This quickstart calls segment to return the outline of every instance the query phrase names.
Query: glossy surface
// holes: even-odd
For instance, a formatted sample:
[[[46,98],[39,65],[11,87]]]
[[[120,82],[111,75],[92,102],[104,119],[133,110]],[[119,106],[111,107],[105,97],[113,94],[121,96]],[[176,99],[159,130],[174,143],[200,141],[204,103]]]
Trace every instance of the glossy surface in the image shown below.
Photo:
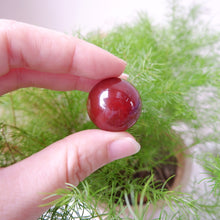
[[[122,131],[126,130],[135,124],[139,117],[141,112],[141,99],[139,94],[137,90],[128,82],[124,80],[117,78],[111,78],[103,80],[96,85],[94,87],[89,94],[87,103],[87,107],[88,115],[95,125],[101,129],[111,131]]]

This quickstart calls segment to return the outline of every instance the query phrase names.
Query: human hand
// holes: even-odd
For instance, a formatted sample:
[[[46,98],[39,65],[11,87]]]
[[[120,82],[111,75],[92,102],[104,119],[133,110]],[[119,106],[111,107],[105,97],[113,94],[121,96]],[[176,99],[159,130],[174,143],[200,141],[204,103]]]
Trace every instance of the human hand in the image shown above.
[[[0,95],[19,88],[31,86],[63,91],[72,90],[80,90],[88,92],[100,79],[111,77],[119,77],[126,66],[125,62],[100,48],[79,39],[49,30],[14,21],[4,20],[0,20]],[[77,186],[83,179],[102,166],[114,160],[122,158],[136,153],[139,149],[139,145],[130,134],[123,132],[110,132],[99,130],[86,130],[71,135],[49,146],[43,150],[11,166],[0,169],[0,207],[1,219],[7,220],[17,219],[36,219],[49,207],[39,207],[43,202],[43,192],[52,192],[58,188],[65,187],[65,183],[68,182]]]

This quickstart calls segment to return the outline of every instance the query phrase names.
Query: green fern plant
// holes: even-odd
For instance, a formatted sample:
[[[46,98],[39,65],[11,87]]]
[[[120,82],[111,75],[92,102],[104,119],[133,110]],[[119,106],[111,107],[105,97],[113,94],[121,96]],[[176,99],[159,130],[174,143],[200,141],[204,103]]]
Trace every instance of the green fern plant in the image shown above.
[[[174,160],[177,154],[182,153],[196,143],[203,143],[205,139],[197,138],[190,146],[185,146],[179,133],[173,130],[173,126],[180,121],[185,123],[195,130],[201,126],[201,122],[198,116],[196,106],[190,105],[190,98],[193,92],[199,88],[212,87],[218,91],[217,98],[219,98],[220,74],[218,63],[219,56],[214,49],[219,41],[219,34],[210,32],[207,27],[202,25],[198,19],[199,7],[195,6],[186,11],[174,1],[167,26],[154,26],[150,20],[145,14],[141,14],[136,23],[119,26],[105,35],[97,33],[88,34],[84,39],[105,49],[127,61],[126,73],[130,76],[128,80],[136,86],[142,98],[143,108],[140,119],[129,131],[143,147],[139,153],[131,157],[116,161],[100,169],[89,177],[77,187],[67,184],[67,189],[60,189],[50,196],[57,195],[62,197],[50,205],[55,205],[39,219],[121,219],[126,212],[130,213],[123,219],[143,219],[149,211],[151,206],[162,200],[169,208],[161,207],[158,219],[187,219],[189,216],[199,220],[201,212],[207,213],[214,212],[218,215],[217,204],[207,205],[197,201],[193,195],[178,192],[166,187],[167,183],[175,178],[175,174],[170,176],[162,182],[155,179],[155,171],[158,167],[168,165],[177,166],[178,161]],[[25,88],[3,96],[0,100],[3,112],[0,124],[0,166],[7,166],[40,150],[52,143],[74,132],[95,127],[88,119],[86,112],[86,104],[87,94],[79,91],[60,92],[34,88]],[[133,178],[136,172],[147,170],[147,174],[143,180]],[[219,187],[219,175],[213,179],[216,192]],[[101,212],[99,204],[105,204]],[[215,135],[207,137],[211,140]],[[153,215],[148,217],[153,219]]]

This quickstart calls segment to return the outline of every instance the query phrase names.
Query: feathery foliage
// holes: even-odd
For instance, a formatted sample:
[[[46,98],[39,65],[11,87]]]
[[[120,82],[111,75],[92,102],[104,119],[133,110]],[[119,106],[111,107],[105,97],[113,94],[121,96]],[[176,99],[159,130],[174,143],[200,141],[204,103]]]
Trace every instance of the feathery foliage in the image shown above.
[[[216,99],[220,96],[220,86],[219,55],[217,49],[220,34],[210,31],[198,18],[200,8],[195,6],[186,11],[174,1],[167,24],[163,26],[154,26],[146,14],[140,14],[139,19],[133,24],[126,24],[118,27],[106,34],[96,33],[90,33],[84,39],[105,49],[127,61],[126,73],[130,76],[129,81],[134,84],[140,93],[143,105],[141,117],[135,125],[129,131],[143,147],[139,153],[131,157],[116,161],[100,169],[89,177],[77,188],[69,184],[66,189],[56,191],[54,195],[58,195],[62,197],[54,202],[54,206],[39,219],[120,219],[128,210],[129,214],[122,219],[143,219],[146,213],[150,213],[151,205],[163,200],[159,219],[185,219],[189,218],[199,219],[201,210],[218,214],[216,204],[208,205],[200,203],[192,196],[166,189],[164,184],[155,182],[155,176],[154,169],[163,165],[177,163],[170,159],[192,146],[185,146],[179,134],[173,130],[173,125],[179,121],[183,122],[197,130],[202,124],[198,117],[196,106],[191,105],[189,100],[193,92],[203,88],[211,87],[216,89]],[[34,88],[25,88],[0,97],[0,102],[3,112],[0,123],[0,166],[6,166],[16,162],[42,149],[52,143],[68,135],[78,131],[95,127],[88,119],[86,112],[86,104],[87,94],[80,91],[60,92]],[[213,191],[217,192],[219,188],[219,158],[213,161],[218,164],[211,166],[206,165],[206,169],[212,173]],[[140,184],[133,176],[136,172],[146,170],[150,173]],[[172,217],[168,217],[170,213],[163,207],[165,203],[170,207]],[[193,144],[202,142],[204,140],[196,139]],[[100,212],[100,203],[106,204]]]

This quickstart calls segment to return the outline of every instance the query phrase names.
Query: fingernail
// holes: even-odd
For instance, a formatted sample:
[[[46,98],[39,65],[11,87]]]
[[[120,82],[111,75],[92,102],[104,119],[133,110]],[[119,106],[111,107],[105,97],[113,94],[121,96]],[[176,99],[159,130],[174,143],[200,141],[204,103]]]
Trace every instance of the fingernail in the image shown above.
[[[123,79],[127,80],[129,77],[129,75],[125,73],[122,73],[120,76],[121,79]]]
[[[109,157],[111,161],[126,157],[132,155],[136,153],[140,150],[140,144],[136,142],[133,138],[128,137],[124,137],[124,138],[119,139],[112,142],[109,146]]]

